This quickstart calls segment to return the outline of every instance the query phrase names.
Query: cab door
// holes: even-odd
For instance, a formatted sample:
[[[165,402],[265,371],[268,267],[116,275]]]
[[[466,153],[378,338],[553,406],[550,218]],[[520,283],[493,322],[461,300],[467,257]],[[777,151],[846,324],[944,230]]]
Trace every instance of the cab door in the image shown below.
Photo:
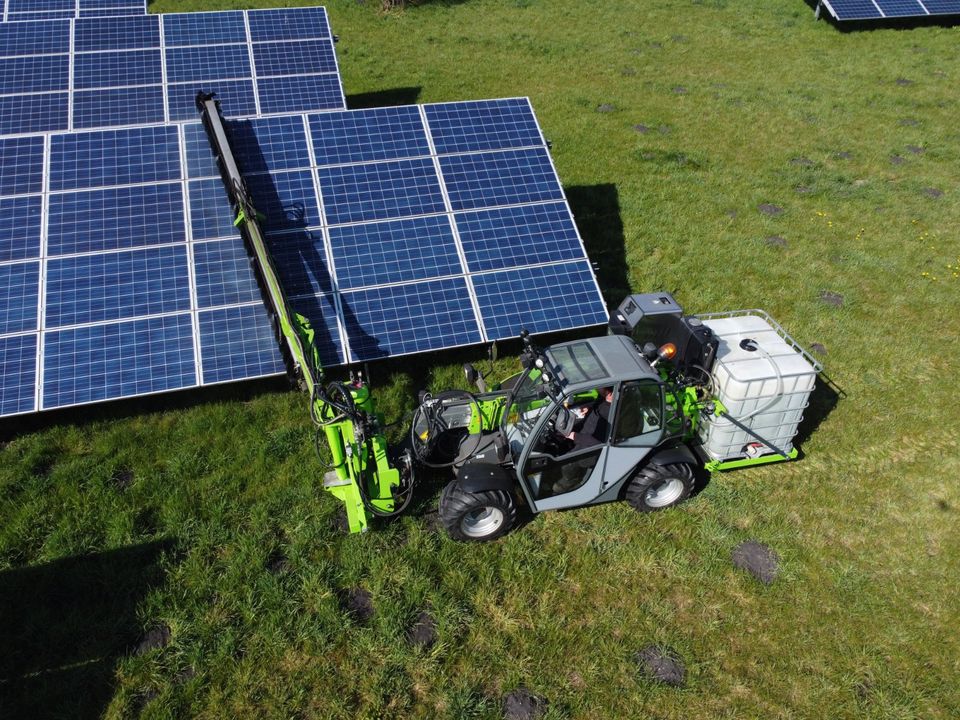
[[[638,464],[663,440],[666,433],[669,410],[665,403],[663,386],[654,380],[643,379],[623,383],[620,389],[619,400],[610,440],[601,491],[608,493],[607,499],[616,499],[622,484],[632,476]]]
[[[615,386],[609,407],[604,408],[600,399],[602,388],[580,391],[565,398],[544,415],[522,453],[518,465],[518,475],[526,491],[534,512],[586,505],[595,500],[602,492],[604,472],[609,446],[610,430],[616,410],[617,394]],[[566,412],[576,412],[582,408],[589,412],[605,412],[607,426],[597,431],[596,443],[580,448],[556,429],[563,424],[559,417]]]

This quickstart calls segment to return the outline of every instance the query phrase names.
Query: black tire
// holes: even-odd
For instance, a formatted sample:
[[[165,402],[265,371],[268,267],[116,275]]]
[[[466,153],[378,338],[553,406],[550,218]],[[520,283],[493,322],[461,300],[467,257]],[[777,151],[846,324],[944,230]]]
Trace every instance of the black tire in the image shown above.
[[[652,512],[675,506],[688,498],[693,490],[695,482],[694,468],[689,463],[678,463],[662,465],[652,463],[639,470],[629,484],[625,493],[625,500],[638,512]]]
[[[472,493],[462,491],[455,480],[446,486],[441,496],[439,506],[439,518],[450,536],[456,540],[466,542],[483,542],[496,539],[508,533],[517,523],[517,507],[511,494],[502,490],[494,490]]]

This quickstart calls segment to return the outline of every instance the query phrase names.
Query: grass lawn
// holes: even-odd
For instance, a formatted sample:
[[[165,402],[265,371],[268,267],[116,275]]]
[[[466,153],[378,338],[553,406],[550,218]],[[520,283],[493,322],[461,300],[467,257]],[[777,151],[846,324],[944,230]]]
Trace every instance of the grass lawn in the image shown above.
[[[610,303],[632,291],[671,290],[690,313],[761,306],[806,345],[820,343],[827,371],[847,394],[803,444],[803,461],[716,476],[696,498],[674,511],[642,517],[623,504],[541,515],[504,540],[480,547],[456,544],[434,529],[435,488],[427,487],[414,513],[364,536],[343,536],[335,527],[337,503],[322,490],[305,397],[295,392],[224,390],[202,403],[118,413],[94,408],[74,420],[14,434],[0,455],[0,717],[144,718],[500,718],[505,694],[523,687],[547,699],[546,718],[960,718],[960,447],[956,381],[960,372],[960,28],[932,27],[847,33],[814,19],[804,0],[601,2],[554,0],[429,2],[385,15],[375,1],[331,0],[328,5],[347,95],[355,104],[384,97],[419,102],[530,96]],[[454,356],[446,366],[416,357],[374,370],[377,393],[391,419],[413,408],[416,389],[463,384]],[[766,586],[730,563],[733,547],[750,538],[771,546],[780,558],[780,577]],[[656,683],[639,670],[635,654],[652,643],[669,649],[687,668],[682,688]],[[157,0],[150,11],[165,12],[286,4]],[[408,638],[417,621],[437,642],[417,645]],[[516,358],[503,358],[500,373],[512,372]]]

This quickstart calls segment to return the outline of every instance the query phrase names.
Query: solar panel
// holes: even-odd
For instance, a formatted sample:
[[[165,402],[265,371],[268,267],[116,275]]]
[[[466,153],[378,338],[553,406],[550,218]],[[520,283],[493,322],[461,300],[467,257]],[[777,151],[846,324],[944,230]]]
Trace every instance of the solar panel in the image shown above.
[[[542,332],[595,325],[608,319],[601,296],[529,100],[513,99],[311,114],[296,118],[274,118],[228,123],[236,155],[257,208],[283,286],[296,308],[327,329],[329,337],[322,349],[328,364],[367,360],[516,336],[521,328]],[[215,182],[216,169],[193,127],[186,126],[187,164],[192,176]],[[229,215],[210,222],[226,233]]]
[[[960,0],[823,0],[823,3],[834,18],[840,21],[873,20],[892,18],[923,17],[960,14]]]
[[[207,142],[196,119],[195,94],[202,87],[217,91],[227,115],[251,117],[230,122],[233,143],[268,233],[267,240],[294,308],[312,319],[325,365],[438,349],[516,335],[522,325],[535,332],[597,324],[607,320],[603,303],[529,102],[522,99],[317,113],[344,104],[329,27],[323,8],[8,23],[0,25],[0,119],[0,199],[0,416],[282,373],[282,361]]]
[[[10,135],[192,121],[197,118],[196,92],[216,90],[227,117],[251,117],[345,108],[345,102],[329,27],[323,7],[293,9],[99,17],[80,16],[75,19],[0,24],[0,135]],[[106,11],[111,0],[98,0],[96,10]]]
[[[0,4],[0,20],[7,22],[64,19],[87,17],[138,15],[147,14],[146,0],[3,0]]]

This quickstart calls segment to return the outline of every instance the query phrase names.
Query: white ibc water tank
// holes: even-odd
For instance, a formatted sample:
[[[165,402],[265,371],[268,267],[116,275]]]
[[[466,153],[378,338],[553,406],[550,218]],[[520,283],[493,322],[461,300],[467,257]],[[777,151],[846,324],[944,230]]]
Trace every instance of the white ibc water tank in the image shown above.
[[[759,310],[699,316],[720,340],[712,372],[715,394],[731,416],[765,440],[764,444],[725,418],[712,416],[700,425],[700,440],[708,455],[715,460],[726,461],[774,453],[773,446],[787,453],[792,452],[794,439],[821,366],[807,353],[767,314]]]

